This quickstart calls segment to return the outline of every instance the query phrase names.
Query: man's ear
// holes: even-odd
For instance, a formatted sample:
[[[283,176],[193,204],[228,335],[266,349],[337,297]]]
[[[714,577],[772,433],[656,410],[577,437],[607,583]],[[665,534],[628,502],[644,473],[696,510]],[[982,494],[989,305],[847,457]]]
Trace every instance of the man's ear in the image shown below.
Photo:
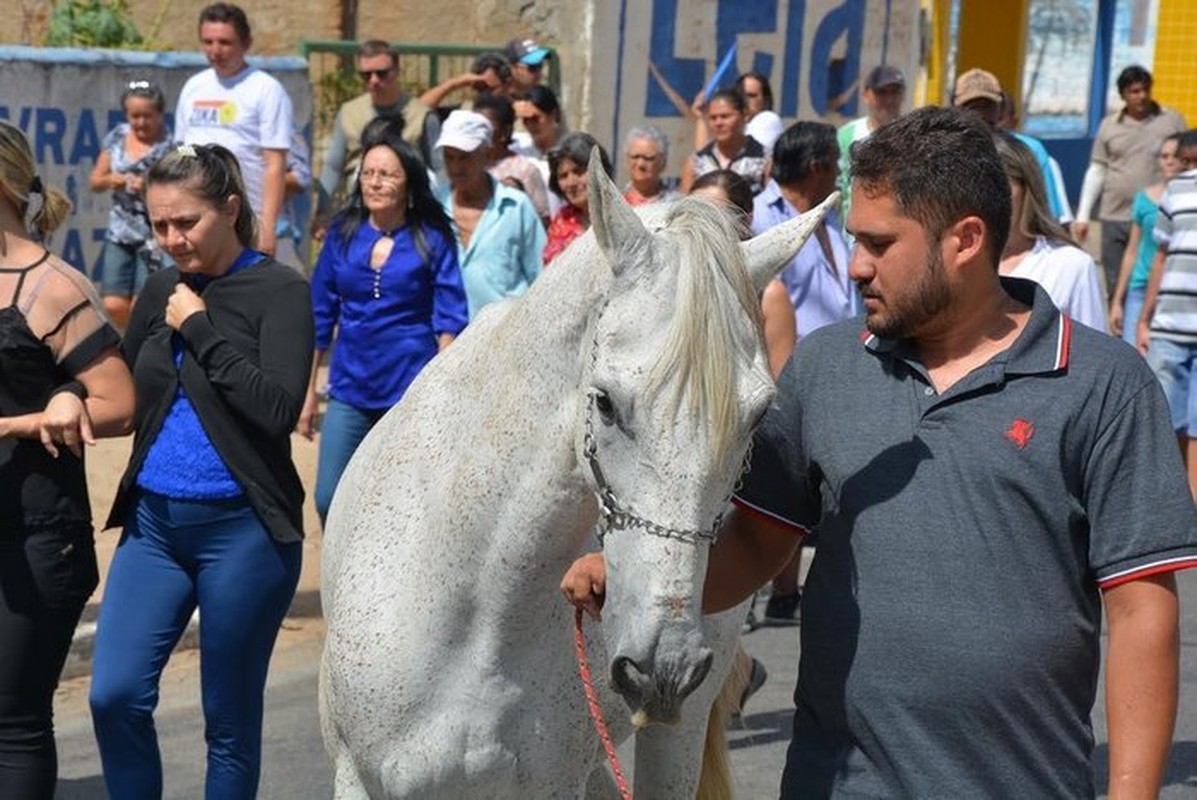
[[[992,238],[984,221],[979,216],[971,215],[958,220],[952,227],[949,233],[952,239],[949,246],[954,249],[955,261],[959,264],[970,263],[983,258],[986,250],[992,244]],[[995,261],[1000,257],[1000,253],[993,253]]]

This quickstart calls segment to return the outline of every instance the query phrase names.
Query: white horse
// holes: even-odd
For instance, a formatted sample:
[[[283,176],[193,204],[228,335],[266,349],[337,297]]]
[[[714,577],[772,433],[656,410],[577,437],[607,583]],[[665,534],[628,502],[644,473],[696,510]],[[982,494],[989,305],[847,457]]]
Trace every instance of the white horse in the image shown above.
[[[321,673],[321,728],[335,768],[338,798],[515,798],[610,796],[614,791],[580,686],[572,641],[573,613],[558,592],[559,579],[576,557],[603,544],[610,576],[602,625],[586,628],[592,664],[607,668],[608,680],[596,680],[615,739],[626,739],[637,725],[635,794],[648,798],[692,797],[696,790],[708,709],[730,667],[743,613],[707,618],[705,631],[700,605],[710,540],[741,468],[752,430],[774,395],[761,344],[759,293],[822,219],[822,208],[743,245],[725,212],[699,200],[685,200],[645,222],[627,206],[595,157],[588,168],[593,231],[565,252],[523,298],[487,309],[450,348],[433,362],[365,439],[340,481],[324,536],[322,600],[328,628]]]

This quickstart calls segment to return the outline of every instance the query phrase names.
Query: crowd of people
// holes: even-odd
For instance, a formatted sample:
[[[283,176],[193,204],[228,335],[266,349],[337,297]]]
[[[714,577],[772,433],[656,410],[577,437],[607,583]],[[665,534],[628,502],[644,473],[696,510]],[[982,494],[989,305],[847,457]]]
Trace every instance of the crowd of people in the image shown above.
[[[805,623],[795,725],[782,794],[1092,795],[1088,714],[1094,700],[1102,601],[1108,614],[1112,781],[1158,790],[1176,709],[1176,571],[1197,561],[1197,131],[1151,99],[1151,74],[1132,66],[1116,82],[1125,105],[1101,123],[1074,220],[1057,165],[1040,142],[1018,131],[1014,105],[993,74],[972,68],[957,79],[949,108],[906,109],[906,76],[882,63],[860,82],[865,115],[842,126],[779,119],[767,75],[748,73],[693,103],[694,143],[677,184],[666,178],[671,141],[651,123],[632,125],[622,145],[631,206],[708,196],[737,217],[746,238],[812,209],[840,189],[841,201],[761,297],[765,345],[780,396],[757,435],[752,466],[710,564],[707,609],[725,609],[772,581],[765,623]],[[81,448],[101,436],[136,436],[107,526],[122,528],[100,611],[90,702],[109,795],[158,797],[163,775],[153,723],[160,674],[191,616],[198,608],[210,798],[252,797],[257,792],[266,665],[300,573],[303,487],[291,459],[290,433],[320,439],[314,499],[322,522],[358,444],[418,375],[489,303],[523,294],[589,226],[588,169],[617,170],[601,140],[568,127],[559,99],[541,80],[550,50],[521,38],[417,96],[401,87],[398,53],[383,40],[361,43],[355,61],[365,91],[338,109],[317,182],[282,84],[245,60],[254,39],[243,9],[217,2],[199,13],[198,38],[210,66],[189,80],[173,103],[175,130],[165,125],[168,98],[150,81],[130,81],[119,99],[127,120],[107,134],[88,185],[112,198],[100,273],[84,277],[40,244],[70,210],[65,195],[41,182],[25,135],[0,121],[0,461],[13,483],[0,505],[0,798],[52,798],[56,776],[51,700],[76,623],[98,578]],[[598,614],[606,572],[600,555],[580,559],[562,581],[570,600]],[[1101,221],[1101,267],[1083,248],[1095,213]],[[294,244],[308,234],[321,243],[311,275]],[[308,231],[288,208],[311,191],[315,213]],[[802,544],[819,547],[806,587],[798,586]]]

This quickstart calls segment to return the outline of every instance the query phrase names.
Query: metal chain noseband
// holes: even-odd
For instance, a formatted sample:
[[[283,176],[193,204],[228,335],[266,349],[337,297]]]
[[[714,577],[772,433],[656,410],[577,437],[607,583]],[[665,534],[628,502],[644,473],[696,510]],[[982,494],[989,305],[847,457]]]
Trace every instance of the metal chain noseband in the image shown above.
[[[638,528],[650,535],[661,538],[672,539],[696,545],[704,541],[712,544],[716,541],[725,511],[721,510],[715,517],[711,525],[704,529],[680,529],[661,525],[635,513],[625,504],[620,502],[605,477],[597,458],[597,440],[594,434],[593,420],[596,392],[590,389],[584,423],[583,452],[594,478],[601,515],[595,529],[601,547],[609,530]],[[609,300],[603,303],[596,317],[591,356],[592,375],[598,359],[598,320],[606,310]],[[719,507],[725,509],[733,494],[740,488],[744,474],[748,471],[752,446],[751,441],[737,482]]]

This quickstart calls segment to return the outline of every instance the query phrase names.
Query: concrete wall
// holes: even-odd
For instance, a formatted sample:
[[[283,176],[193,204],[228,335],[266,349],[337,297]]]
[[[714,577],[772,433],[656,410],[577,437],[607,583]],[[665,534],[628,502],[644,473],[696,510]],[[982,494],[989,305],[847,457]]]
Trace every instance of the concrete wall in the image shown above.
[[[124,118],[118,99],[130,80],[149,80],[161,86],[168,100],[168,115],[186,78],[208,65],[200,55],[189,53],[142,53],[0,46],[0,117],[19,126],[28,135],[42,181],[65,190],[74,208],[64,227],[55,233],[49,244],[53,250],[77,267],[93,273],[107,226],[111,201],[109,193],[93,194],[86,183],[106,133]],[[275,58],[251,60],[282,81],[293,101],[295,123],[302,130],[308,127],[313,113],[306,64],[301,58]]]

